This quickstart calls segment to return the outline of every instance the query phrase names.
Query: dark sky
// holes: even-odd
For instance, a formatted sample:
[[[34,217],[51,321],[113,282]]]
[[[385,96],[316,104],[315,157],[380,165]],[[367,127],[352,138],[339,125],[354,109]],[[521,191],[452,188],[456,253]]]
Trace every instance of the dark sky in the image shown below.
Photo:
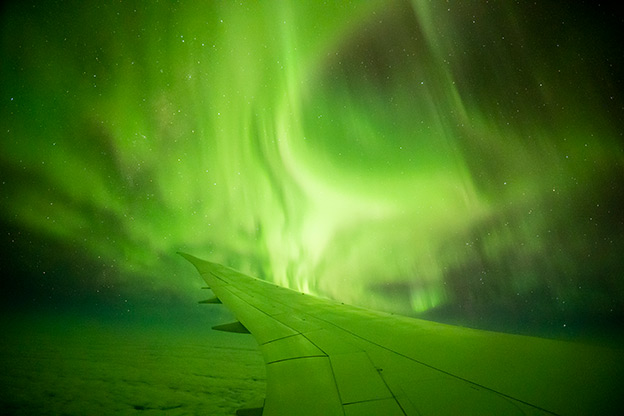
[[[181,250],[296,289],[378,309],[494,329],[555,334],[621,329],[624,306],[624,172],[621,15],[605,4],[574,2],[429,2],[414,0],[321,5],[317,2],[222,3],[218,2],[10,2],[2,7],[0,73],[0,240],[2,256],[2,302],[6,310],[87,311],[114,317],[187,316],[186,305],[197,301],[201,280],[176,252]]]

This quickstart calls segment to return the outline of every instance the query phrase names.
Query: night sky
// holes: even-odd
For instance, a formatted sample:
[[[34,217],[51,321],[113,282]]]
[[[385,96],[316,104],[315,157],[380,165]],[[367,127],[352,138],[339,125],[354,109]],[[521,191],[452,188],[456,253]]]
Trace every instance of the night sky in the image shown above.
[[[562,337],[610,336],[621,332],[624,315],[624,129],[622,18],[611,6],[594,2],[426,1],[273,1],[253,2],[161,2],[15,1],[1,5],[0,108],[0,230],[3,316],[90,316],[110,323],[203,325],[225,313],[196,306],[202,284],[192,267],[174,253],[183,251],[301,291],[376,309],[481,328]]]

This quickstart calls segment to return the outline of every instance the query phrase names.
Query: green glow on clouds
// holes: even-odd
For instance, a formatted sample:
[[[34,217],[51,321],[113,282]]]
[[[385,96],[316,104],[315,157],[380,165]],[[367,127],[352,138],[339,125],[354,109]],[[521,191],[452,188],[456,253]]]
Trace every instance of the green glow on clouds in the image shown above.
[[[180,276],[181,263],[173,253],[183,250],[301,290],[384,309],[419,312],[446,305],[475,306],[496,300],[509,304],[519,295],[524,301],[540,291],[555,305],[563,300],[622,311],[621,262],[614,253],[623,248],[621,211],[615,195],[622,190],[624,156],[621,141],[622,101],[610,71],[608,45],[595,46],[586,27],[570,27],[579,16],[569,15],[570,26],[552,27],[552,14],[511,5],[459,4],[415,0],[411,2],[335,2],[321,6],[314,2],[227,2],[135,4],[9,7],[3,18],[1,147],[3,215],[11,222],[55,238],[112,267],[124,290],[171,290],[186,293],[199,282]],[[82,285],[97,287],[97,278]]]

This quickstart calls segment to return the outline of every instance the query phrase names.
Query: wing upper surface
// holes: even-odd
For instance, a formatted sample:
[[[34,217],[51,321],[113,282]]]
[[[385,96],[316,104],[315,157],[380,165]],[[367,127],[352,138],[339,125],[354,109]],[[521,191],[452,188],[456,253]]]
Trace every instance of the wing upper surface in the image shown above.
[[[247,276],[227,267],[180,253],[193,264],[221,302],[228,307],[257,340],[267,366],[267,392],[263,415],[386,415],[503,414],[507,415],[540,414],[582,415],[587,414],[617,414],[622,404],[620,397],[624,368],[621,351],[593,346],[463,328],[367,310],[304,294]]]

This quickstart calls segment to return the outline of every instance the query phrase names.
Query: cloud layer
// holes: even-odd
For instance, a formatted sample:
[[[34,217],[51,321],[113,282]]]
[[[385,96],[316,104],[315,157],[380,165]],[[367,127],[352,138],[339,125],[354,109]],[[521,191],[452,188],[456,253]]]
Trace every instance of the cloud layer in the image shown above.
[[[0,344],[0,413],[18,415],[155,414],[188,415],[233,415],[239,407],[262,405],[265,388],[265,375],[264,364],[251,336],[213,333],[199,327],[180,329],[160,327],[146,327],[136,323],[109,323],[58,316],[50,319],[21,318],[11,323],[3,322],[3,336]]]

